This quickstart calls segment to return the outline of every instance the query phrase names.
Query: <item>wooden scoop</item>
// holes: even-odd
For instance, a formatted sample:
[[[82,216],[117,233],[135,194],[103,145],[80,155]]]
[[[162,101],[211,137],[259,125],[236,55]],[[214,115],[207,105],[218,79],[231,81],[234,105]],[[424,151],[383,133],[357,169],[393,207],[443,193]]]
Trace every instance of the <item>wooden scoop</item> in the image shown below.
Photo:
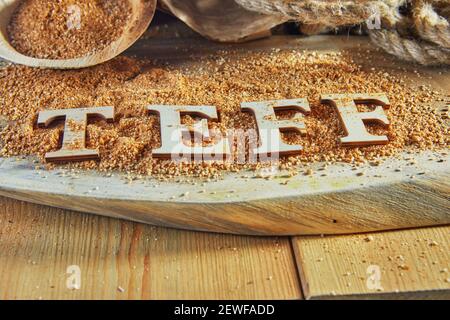
[[[15,63],[36,67],[63,69],[80,68],[91,66],[102,63],[113,58],[121,53],[133,44],[145,31],[149,25],[156,9],[156,0],[129,0],[132,10],[131,16],[124,29],[123,33],[120,38],[114,41],[107,47],[101,50],[79,58],[65,59],[43,59],[30,57],[20,53],[9,43],[9,39],[7,31],[8,25],[14,12],[21,2],[20,0],[0,0],[0,57]]]

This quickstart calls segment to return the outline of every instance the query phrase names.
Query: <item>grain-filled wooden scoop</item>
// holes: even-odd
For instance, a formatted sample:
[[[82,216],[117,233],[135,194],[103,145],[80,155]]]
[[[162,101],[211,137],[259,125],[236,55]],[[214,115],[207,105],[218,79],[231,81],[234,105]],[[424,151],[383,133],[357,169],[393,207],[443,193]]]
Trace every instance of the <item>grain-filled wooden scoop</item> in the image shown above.
[[[131,46],[145,31],[149,25],[152,19],[156,9],[156,0],[128,0],[130,6],[131,12],[121,35],[104,48],[85,55],[81,57],[66,59],[45,59],[37,58],[25,55],[17,51],[11,44],[9,40],[8,30],[8,26],[16,10],[23,1],[17,0],[0,0],[0,57],[12,62],[29,66],[60,69],[67,69],[87,67],[102,63],[111,59],[118,55]]]

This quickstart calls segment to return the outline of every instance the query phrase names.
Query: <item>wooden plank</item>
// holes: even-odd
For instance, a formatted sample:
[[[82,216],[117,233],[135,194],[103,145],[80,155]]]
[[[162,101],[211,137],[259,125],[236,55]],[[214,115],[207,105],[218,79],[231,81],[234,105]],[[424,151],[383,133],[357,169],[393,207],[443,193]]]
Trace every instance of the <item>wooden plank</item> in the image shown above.
[[[438,227],[369,234],[321,237],[295,237],[292,241],[304,294],[307,299],[362,298],[429,298],[450,299],[450,226]]]
[[[290,243],[288,238],[261,238],[188,232],[155,227],[114,219],[66,211],[58,209],[0,198],[0,299],[219,299],[297,299],[301,297],[300,288]],[[66,282],[70,275],[65,273],[70,265],[79,265],[81,272],[81,285],[79,290],[67,290]]]
[[[328,166],[327,175],[316,174],[310,175],[299,174],[288,179],[289,172],[279,171],[270,179],[248,179],[247,173],[227,174],[223,180],[208,182],[206,189],[200,182],[195,185],[173,182],[160,182],[151,178],[124,186],[125,174],[118,174],[112,177],[94,172],[73,173],[60,170],[46,172],[35,169],[34,158],[20,159],[0,158],[0,194],[18,199],[75,210],[123,218],[162,226],[242,234],[275,235],[336,234],[374,231],[446,224],[450,223],[448,200],[450,175],[449,168],[450,155],[430,152],[419,155],[408,155],[398,158],[394,157],[376,167],[368,163],[357,168],[366,174],[360,178],[350,165],[336,164]],[[201,56],[225,48],[239,49],[241,53],[247,50],[266,50],[270,48],[299,48],[324,52],[354,49],[356,61],[366,69],[376,65],[381,69],[404,76],[417,86],[427,84],[442,92],[448,92],[450,88],[449,73],[435,69],[417,67],[422,73],[420,79],[415,72],[416,67],[398,61],[377,52],[361,54],[362,50],[370,50],[371,46],[367,39],[355,37],[323,36],[306,38],[292,37],[274,37],[270,39],[232,46],[212,43],[204,39],[158,41],[143,40],[136,44],[128,53],[155,59],[168,56],[169,51],[175,65],[185,63],[187,56]],[[310,168],[317,173],[323,165],[319,162]],[[373,59],[362,59],[370,54]],[[250,178],[254,178],[257,174],[249,173]],[[188,197],[181,196],[189,193]]]

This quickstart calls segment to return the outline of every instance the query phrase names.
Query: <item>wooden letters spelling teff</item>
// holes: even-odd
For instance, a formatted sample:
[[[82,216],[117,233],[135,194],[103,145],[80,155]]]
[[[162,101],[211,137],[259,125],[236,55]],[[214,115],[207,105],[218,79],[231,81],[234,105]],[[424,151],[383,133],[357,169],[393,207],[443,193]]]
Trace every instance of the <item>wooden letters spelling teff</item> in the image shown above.
[[[183,133],[188,133],[205,138],[209,138],[208,119],[218,121],[217,109],[213,106],[191,106],[151,105],[146,107],[149,112],[160,116],[161,146],[153,151],[153,157],[168,158],[173,160],[188,159],[211,160],[222,160],[231,155],[231,144],[228,137],[224,136],[214,142],[207,145],[195,143],[191,145],[184,144]],[[306,134],[306,127],[302,116],[309,114],[311,110],[308,101],[304,99],[291,99],[289,100],[276,100],[257,102],[246,102],[241,104],[242,111],[252,113],[256,121],[259,144],[252,151],[260,160],[267,156],[274,155],[287,155],[298,154],[303,149],[301,145],[295,145],[287,144],[282,140],[280,132],[293,130],[302,134]],[[389,121],[382,107],[389,107],[389,101],[385,94],[336,94],[322,96],[322,103],[327,103],[336,107],[338,113],[347,136],[340,138],[343,146],[363,146],[388,143],[388,138],[384,136],[376,136],[369,133],[365,126],[365,122],[376,122],[388,127]],[[56,119],[65,119],[65,124],[62,147],[59,151],[47,153],[45,157],[49,161],[68,161],[98,159],[99,155],[98,150],[87,149],[85,145],[87,120],[89,116],[100,116],[107,120],[114,120],[114,107],[95,107],[87,108],[42,111],[38,115],[38,125],[47,126]],[[203,118],[192,126],[182,125],[180,117],[184,114],[194,115]],[[276,111],[291,110],[298,111],[293,118],[286,120],[277,120]],[[359,112],[355,103],[366,103],[378,105],[375,110],[368,112]]]
[[[40,112],[38,118],[38,125],[46,127],[56,120],[61,119],[65,119],[65,124],[63,136],[62,148],[59,150],[54,152],[50,152],[45,155],[46,161],[76,161],[98,159],[99,155],[98,150],[86,149],[85,145],[87,120],[89,116],[97,116],[102,117],[107,120],[113,120],[114,116],[114,107],[94,107],[92,108],[62,109],[56,110],[48,110]]]

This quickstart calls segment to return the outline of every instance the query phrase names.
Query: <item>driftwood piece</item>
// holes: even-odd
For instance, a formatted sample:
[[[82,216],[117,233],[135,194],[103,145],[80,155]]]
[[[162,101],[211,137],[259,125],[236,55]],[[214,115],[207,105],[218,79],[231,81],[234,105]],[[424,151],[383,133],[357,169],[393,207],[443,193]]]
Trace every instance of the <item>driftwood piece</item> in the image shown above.
[[[223,42],[237,42],[269,36],[271,28],[286,21],[286,18],[262,14],[250,11],[237,4],[234,0],[161,0],[163,6],[193,29],[202,35],[210,39]]]

